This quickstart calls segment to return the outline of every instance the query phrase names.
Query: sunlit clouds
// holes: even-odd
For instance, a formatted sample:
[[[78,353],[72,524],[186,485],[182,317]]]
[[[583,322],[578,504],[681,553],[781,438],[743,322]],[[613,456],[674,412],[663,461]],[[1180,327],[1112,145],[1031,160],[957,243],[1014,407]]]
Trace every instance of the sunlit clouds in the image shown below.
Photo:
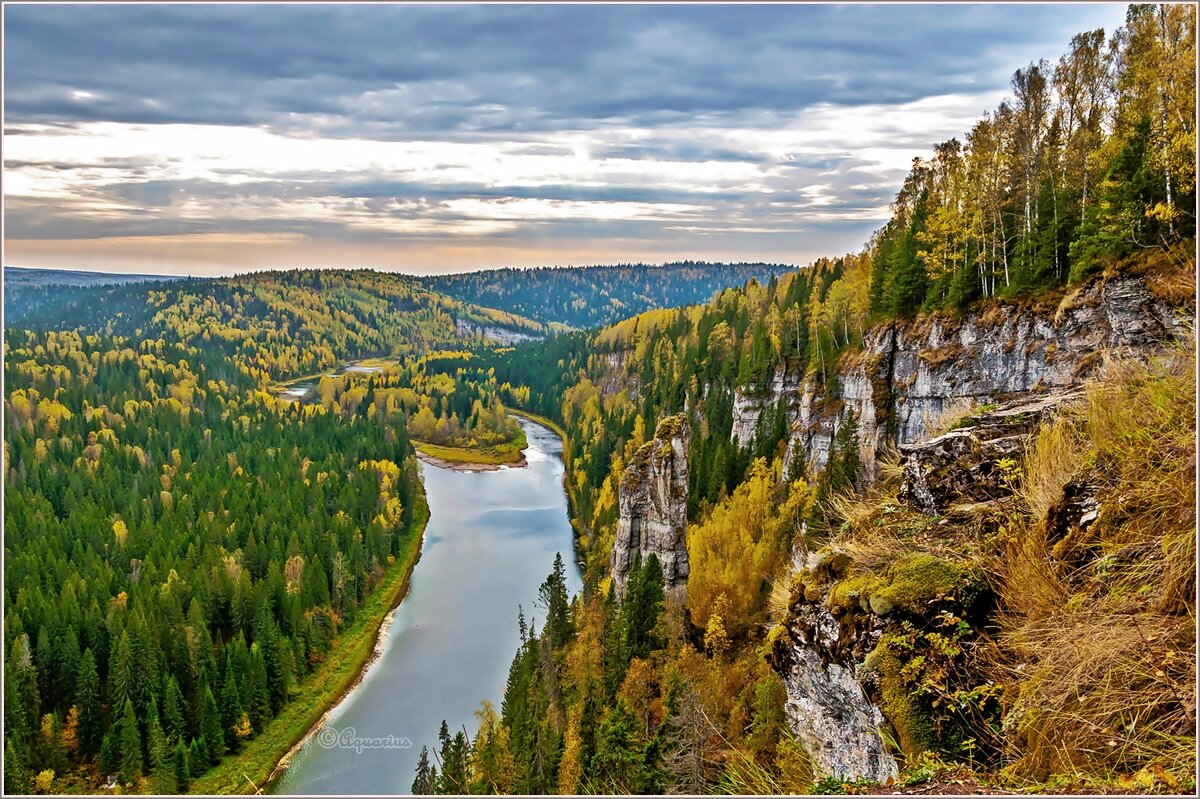
[[[410,271],[690,258],[794,262],[856,249],[880,223],[913,157],[928,154],[934,142],[960,134],[1007,92],[1007,74],[1027,56],[1034,18],[1047,56],[1088,25],[1115,27],[1123,8],[1111,6],[902,7],[908,27],[899,29],[896,9],[805,6],[759,7],[738,18],[730,7],[379,7],[196,7],[6,7],[4,183],[6,264],[203,274],[297,266],[363,266]]]

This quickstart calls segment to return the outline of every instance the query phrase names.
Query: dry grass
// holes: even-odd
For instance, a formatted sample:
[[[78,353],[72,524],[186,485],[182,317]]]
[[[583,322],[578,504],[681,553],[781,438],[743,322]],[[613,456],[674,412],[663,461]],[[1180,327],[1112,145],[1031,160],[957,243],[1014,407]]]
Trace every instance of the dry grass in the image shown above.
[[[1000,561],[997,586],[1003,608],[997,677],[1011,688],[1004,729],[1011,747],[1008,774],[1016,780],[1043,780],[1054,774],[1125,775],[1149,771],[1164,787],[1186,785],[1195,769],[1195,411],[1194,352],[1178,352],[1148,365],[1127,361],[1107,363],[1103,378],[1090,386],[1085,402],[1042,430],[1028,454],[1021,497],[1029,514],[1021,514],[1008,531],[1008,552]],[[1070,480],[1095,485],[1101,508],[1096,522],[1057,541],[1048,539],[1045,517]]]
[[[1062,496],[1063,488],[1071,479],[1078,468],[1078,456],[1087,446],[1084,432],[1077,420],[1069,416],[1060,418],[1056,424],[1043,425],[1026,455],[1023,476],[1018,493],[1028,508],[1032,518],[1041,519]]]
[[[1124,271],[1141,277],[1152,294],[1157,298],[1174,305],[1193,307],[1196,302],[1196,259],[1194,246],[1183,243],[1165,249],[1155,249],[1140,253],[1117,267],[1114,272]]]
[[[781,623],[786,619],[790,606],[792,582],[794,570],[793,565],[789,562],[782,574],[770,579],[770,590],[767,603],[768,615],[768,628]]]
[[[968,351],[959,341],[951,341],[937,348],[920,350],[916,355],[931,368],[939,366],[952,361],[962,360]]]
[[[931,439],[937,437],[953,430],[969,417],[976,415],[980,405],[973,397],[953,398],[937,415],[924,412],[922,419],[926,432],[926,437]]]
[[[896,497],[902,469],[898,454],[893,453],[879,462],[876,482],[864,491],[833,494],[827,501],[833,517],[844,523],[830,541],[832,547],[851,556],[853,574],[882,574],[894,563],[914,554],[929,554],[949,562],[964,564],[976,563],[988,554],[992,536],[985,531],[989,521],[985,514],[966,523],[934,518],[903,506]]]

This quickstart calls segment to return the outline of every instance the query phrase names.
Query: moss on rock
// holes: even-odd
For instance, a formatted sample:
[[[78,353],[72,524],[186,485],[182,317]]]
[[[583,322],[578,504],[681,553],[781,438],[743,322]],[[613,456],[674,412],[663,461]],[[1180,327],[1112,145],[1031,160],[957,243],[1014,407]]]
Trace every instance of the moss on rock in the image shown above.
[[[878,590],[882,583],[879,579],[871,575],[860,575],[835,583],[828,594],[827,606],[834,614],[842,614],[857,607],[865,611],[870,609],[869,598]]]
[[[898,608],[915,615],[920,615],[926,611],[930,602],[940,597],[956,596],[956,592],[967,587],[970,580],[970,572],[963,567],[925,553],[916,553],[902,558],[889,568],[887,585],[872,592],[869,600],[873,612],[880,616]]]
[[[911,758],[934,747],[935,738],[932,724],[917,698],[913,696],[903,676],[903,662],[888,650],[886,644],[881,644],[868,658],[878,676],[881,711],[896,733],[896,742],[906,757]]]

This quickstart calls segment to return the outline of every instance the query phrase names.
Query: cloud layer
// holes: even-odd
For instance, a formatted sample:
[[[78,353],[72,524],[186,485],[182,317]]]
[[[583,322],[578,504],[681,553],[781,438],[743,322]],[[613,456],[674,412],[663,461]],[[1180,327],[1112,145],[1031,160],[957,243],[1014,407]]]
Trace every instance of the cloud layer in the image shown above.
[[[966,128],[1006,92],[1009,73],[1034,57],[1056,57],[1076,31],[1119,25],[1124,11],[1116,5],[812,6],[519,6],[9,6],[4,10],[6,263],[202,273],[299,265],[382,267],[412,271],[686,257],[796,262],[856,248],[881,221],[912,157]]]

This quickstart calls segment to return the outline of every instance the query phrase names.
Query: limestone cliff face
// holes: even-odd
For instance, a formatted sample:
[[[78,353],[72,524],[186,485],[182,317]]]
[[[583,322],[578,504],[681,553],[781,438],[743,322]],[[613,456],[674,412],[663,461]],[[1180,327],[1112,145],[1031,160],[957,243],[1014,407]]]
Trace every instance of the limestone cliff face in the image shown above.
[[[764,410],[778,403],[781,398],[785,398],[788,404],[789,423],[796,423],[801,409],[800,397],[801,377],[795,364],[782,364],[777,367],[765,391],[751,393],[739,388],[735,391],[732,415],[732,439],[742,447],[751,443],[758,420]]]
[[[669,591],[682,588],[686,583],[689,567],[686,540],[686,505],[688,486],[687,456],[691,432],[685,415],[664,418],[659,422],[653,438],[638,449],[626,469],[618,489],[619,519],[611,560],[611,572],[618,595],[622,595],[629,572],[638,554],[643,559],[651,553],[656,555],[663,569],[664,585]]]
[[[803,378],[781,366],[766,392],[735,392],[733,438],[743,445],[749,442],[762,410],[786,398],[792,432],[786,455],[788,465],[799,456],[811,475],[824,467],[833,438],[851,410],[857,419],[865,473],[872,476],[876,454],[887,445],[902,446],[924,441],[947,413],[1031,393],[1048,392],[1077,385],[1101,365],[1103,351],[1143,351],[1189,335],[1188,314],[1155,298],[1139,278],[1125,277],[1097,283],[1069,297],[1057,308],[1000,306],[956,320],[938,318],[887,325],[868,331],[863,351],[845,355],[839,364],[829,393],[816,375]]]

